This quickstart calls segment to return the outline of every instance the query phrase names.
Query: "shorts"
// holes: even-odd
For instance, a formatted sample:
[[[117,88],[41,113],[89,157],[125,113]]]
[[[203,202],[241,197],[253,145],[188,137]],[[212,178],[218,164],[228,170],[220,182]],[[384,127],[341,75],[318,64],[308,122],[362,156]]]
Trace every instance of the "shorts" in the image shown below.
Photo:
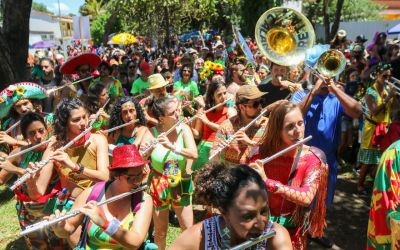
[[[191,176],[188,178],[181,178],[180,182],[175,187],[171,187],[168,181],[168,177],[157,172],[153,170],[150,173],[148,180],[148,188],[147,193],[152,197],[154,206],[156,211],[160,211],[162,210],[169,209],[169,207],[183,207],[188,206],[192,204],[193,182]]]

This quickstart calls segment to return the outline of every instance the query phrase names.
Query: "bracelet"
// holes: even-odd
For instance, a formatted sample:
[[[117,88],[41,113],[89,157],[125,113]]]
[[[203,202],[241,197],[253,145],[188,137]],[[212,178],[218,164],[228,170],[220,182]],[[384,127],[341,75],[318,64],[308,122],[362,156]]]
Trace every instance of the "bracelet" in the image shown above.
[[[113,236],[117,231],[118,230],[121,223],[119,220],[114,217],[113,217],[110,222],[105,231],[103,231],[109,235],[109,236]]]
[[[78,171],[80,167],[79,164],[75,164],[75,165],[72,170],[73,172],[77,172]]]
[[[82,165],[78,165],[79,167],[77,171],[75,171],[79,174],[81,174],[83,172],[84,168]]]
[[[107,229],[110,223],[107,219],[105,222],[101,227],[103,230],[104,231]]]

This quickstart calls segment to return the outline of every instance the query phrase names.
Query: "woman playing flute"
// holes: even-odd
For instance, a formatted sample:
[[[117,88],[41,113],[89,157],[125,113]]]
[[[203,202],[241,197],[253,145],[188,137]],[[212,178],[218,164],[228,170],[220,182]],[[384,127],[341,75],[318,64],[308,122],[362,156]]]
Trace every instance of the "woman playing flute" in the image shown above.
[[[325,201],[327,189],[327,166],[325,162],[325,156],[321,150],[313,147],[304,146],[300,148],[294,149],[283,155],[263,165],[261,161],[250,164],[251,167],[255,168],[262,178],[266,185],[269,196],[269,205],[271,213],[271,220],[284,226],[289,231],[294,249],[305,249],[307,233],[314,237],[321,237],[323,233],[323,229],[325,225]],[[270,115],[266,131],[263,137],[259,155],[254,158],[264,158],[272,155],[277,152],[290,146],[304,138],[304,123],[302,114],[299,107],[283,99],[280,104],[275,106]]]
[[[209,109],[219,104],[219,107],[212,111],[205,114],[203,107],[198,111],[196,117],[192,131],[196,139],[202,139],[198,147],[198,159],[193,163],[192,170],[196,171],[202,168],[206,162],[208,162],[209,153],[212,147],[213,142],[215,139],[216,133],[219,128],[221,123],[227,119],[232,117],[236,115],[236,110],[233,108],[227,106],[227,104],[221,105],[227,101],[227,93],[224,81],[216,80],[211,82],[207,89],[206,96],[205,105],[205,109]]]
[[[100,207],[96,206],[96,201],[100,202],[140,186],[145,175],[144,168],[148,161],[143,160],[138,151],[135,145],[123,145],[115,148],[113,152],[113,163],[109,168],[112,179],[108,182],[100,182],[82,192],[77,198],[72,209],[79,209],[82,213],[76,216],[60,222],[52,227],[59,238],[66,238],[73,234],[81,224],[85,233],[80,240],[78,246],[84,249],[138,249],[143,243],[147,234],[150,225],[152,214],[152,200],[150,196],[142,192],[138,192],[114,202],[106,204]],[[57,210],[55,214],[50,217],[51,220],[64,215],[66,211],[62,212]],[[90,219],[85,222],[85,215]]]
[[[35,182],[32,178],[14,191],[17,202],[16,206],[19,223],[22,231],[28,226],[41,220],[43,217],[52,213],[52,211],[46,211],[45,207],[50,198],[54,197],[60,189],[57,176],[52,172],[51,183],[44,194],[45,195],[41,195],[36,192]],[[24,175],[28,170],[29,162],[41,161],[44,152],[49,144],[45,144],[30,151],[23,155],[17,156],[9,160],[0,161],[0,184],[5,184],[14,174],[19,175]],[[24,115],[21,121],[21,132],[24,137],[31,145],[43,142],[47,140],[49,136],[47,129],[47,125],[41,115],[31,112]],[[66,242],[56,237],[52,231],[46,230],[25,236],[25,242],[29,249],[52,249],[69,247]],[[21,147],[11,152],[13,154],[20,152]]]
[[[196,145],[191,130],[186,124],[182,123],[174,129],[168,135],[164,134],[177,124],[178,120],[178,108],[179,104],[175,97],[169,96],[158,99],[154,104],[152,109],[153,113],[159,122],[157,126],[152,128],[151,132],[158,142],[152,150],[150,155],[151,163],[151,170],[148,182],[149,188],[148,192],[152,197],[155,211],[153,215],[154,223],[154,236],[155,242],[160,250],[165,249],[167,229],[168,229],[169,212],[168,208],[171,206],[174,210],[178,218],[181,229],[184,230],[193,225],[192,196],[193,186],[191,178],[190,160],[197,159],[197,154]],[[148,148],[144,144],[143,148]]]
[[[131,144],[135,144],[139,148],[142,143],[147,142],[152,138],[151,134],[149,130],[146,126],[146,120],[142,108],[138,103],[135,98],[130,96],[120,97],[116,102],[111,112],[110,124],[110,128],[118,126],[125,123],[132,123],[116,131],[112,132],[108,135],[108,140],[110,144],[114,144],[118,146],[123,145]],[[134,122],[138,119],[138,122]]]
[[[88,117],[88,113],[81,101],[72,97],[71,99],[65,99],[60,103],[55,112],[54,129],[54,133],[57,138],[57,143],[48,148],[45,152],[43,158],[49,158],[50,162],[41,169],[39,175],[37,182],[38,191],[42,194],[46,190],[42,187],[47,187],[50,182],[53,169],[56,170],[59,176],[62,188],[66,188],[70,193],[70,195],[65,203],[64,209],[69,210],[77,196],[83,191],[99,181],[105,181],[109,179],[109,172],[107,166],[109,165],[108,148],[108,144],[107,140],[103,135],[99,134],[86,133],[81,139],[77,141],[69,148],[64,151],[56,150],[61,146],[72,140],[83,132],[89,126]],[[75,245],[79,236],[79,231],[70,238],[72,245]]]
[[[202,204],[217,207],[221,213],[197,224],[184,231],[175,241],[169,249],[179,250],[192,249],[192,250],[203,249],[229,249],[239,244],[273,230],[277,233],[272,238],[266,239],[259,243],[251,249],[275,249],[290,250],[292,247],[289,234],[285,228],[277,223],[271,222],[270,217],[267,191],[264,183],[256,171],[245,165],[234,166],[230,166],[216,162],[206,166],[200,170],[195,180],[196,185],[195,196]]]

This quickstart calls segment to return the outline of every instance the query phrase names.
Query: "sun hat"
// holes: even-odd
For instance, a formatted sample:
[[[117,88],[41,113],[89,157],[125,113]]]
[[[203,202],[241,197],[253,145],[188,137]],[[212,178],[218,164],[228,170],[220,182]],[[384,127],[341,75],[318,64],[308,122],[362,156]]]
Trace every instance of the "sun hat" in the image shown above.
[[[62,74],[73,74],[77,73],[76,69],[80,66],[85,64],[89,65],[91,69],[95,69],[100,65],[101,61],[100,57],[95,54],[91,53],[86,53],[74,57],[69,60],[64,64],[61,66],[60,70]]]
[[[20,82],[8,86],[7,88],[0,92],[0,119],[8,115],[9,111],[16,102],[22,99],[43,99],[48,96],[45,88],[35,83],[29,82]]]
[[[159,73],[155,74],[153,74],[148,77],[149,88],[148,88],[149,90],[156,89],[166,86],[168,84],[165,80],[163,76]]]

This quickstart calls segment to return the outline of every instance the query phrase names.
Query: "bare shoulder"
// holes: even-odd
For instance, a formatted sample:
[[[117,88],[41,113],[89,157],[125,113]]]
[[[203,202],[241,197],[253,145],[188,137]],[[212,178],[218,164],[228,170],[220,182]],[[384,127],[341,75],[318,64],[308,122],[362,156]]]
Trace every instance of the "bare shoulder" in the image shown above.
[[[273,227],[272,228],[276,233],[274,237],[268,242],[269,248],[269,249],[278,250],[293,250],[292,245],[289,233],[288,233],[287,229],[280,225],[276,223],[273,223]]]
[[[196,250],[201,248],[202,236],[202,231],[203,225],[201,221],[193,226],[185,230],[173,243],[169,248],[169,249],[180,250]]]
[[[91,136],[91,140],[92,138],[95,143],[99,143],[100,141],[100,143],[107,142],[107,137],[106,139],[105,135],[97,133],[92,133]]]

